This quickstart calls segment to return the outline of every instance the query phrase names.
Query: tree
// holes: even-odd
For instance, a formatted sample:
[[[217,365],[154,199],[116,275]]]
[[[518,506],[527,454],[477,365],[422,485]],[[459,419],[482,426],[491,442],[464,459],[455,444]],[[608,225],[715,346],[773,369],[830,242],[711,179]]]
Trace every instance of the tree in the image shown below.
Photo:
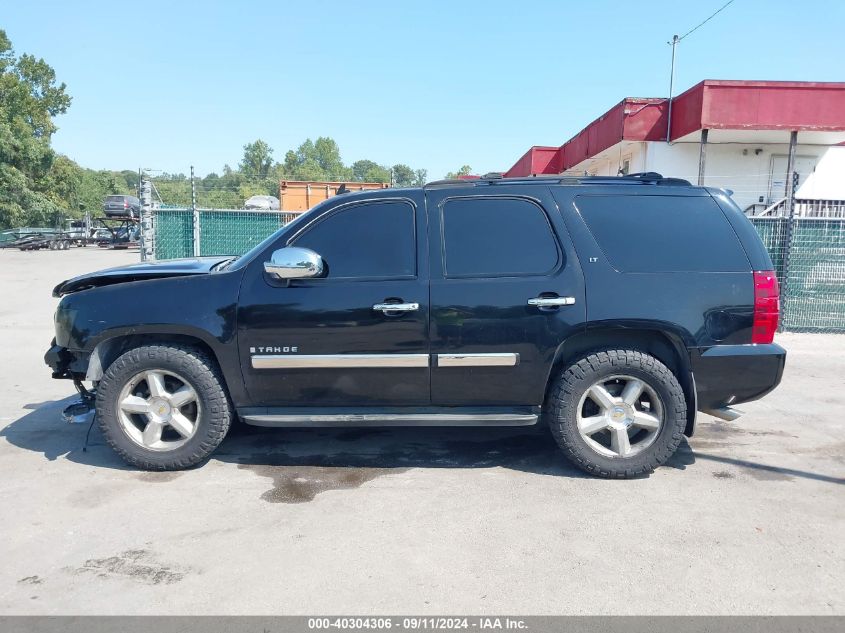
[[[415,171],[415,177],[414,186],[420,187],[426,184],[427,180],[427,169],[419,169]]]
[[[397,187],[409,187],[414,186],[415,180],[415,173],[410,167],[404,164],[397,164],[392,167],[393,184]]]
[[[272,165],[272,158],[273,150],[267,143],[258,138],[255,142],[244,145],[244,153],[243,158],[239,166],[242,173],[248,177],[262,179],[267,178],[270,169]]]
[[[352,173],[352,180],[362,182],[366,181],[366,177],[367,173],[374,169],[378,169],[379,165],[373,161],[364,159],[353,162],[351,167]]]
[[[472,174],[472,168],[468,165],[464,165],[456,172],[451,172],[447,173],[446,178],[449,179],[455,179],[459,178],[463,176],[467,176]]]
[[[330,180],[347,180],[349,175],[341,159],[339,147],[335,141],[328,137],[319,137],[314,144],[315,159],[317,163]]]
[[[0,30],[0,229],[21,224],[44,224],[55,220],[62,213],[53,196],[48,195],[48,181],[46,177],[52,166],[55,156],[50,146],[50,138],[56,128],[52,118],[67,111],[71,101],[64,84],[56,85],[55,72],[45,61],[26,54],[16,57],[11,43],[4,30]],[[61,178],[66,190],[72,185]]]
[[[359,182],[370,182],[389,183],[391,179],[390,169],[380,165],[371,160],[364,159],[356,161],[351,167],[352,180]]]
[[[293,180],[317,180],[340,181],[349,180],[353,177],[350,169],[344,166],[337,143],[329,137],[319,137],[315,142],[308,138],[295,150],[290,150],[286,153],[284,162],[280,167],[280,177]]]

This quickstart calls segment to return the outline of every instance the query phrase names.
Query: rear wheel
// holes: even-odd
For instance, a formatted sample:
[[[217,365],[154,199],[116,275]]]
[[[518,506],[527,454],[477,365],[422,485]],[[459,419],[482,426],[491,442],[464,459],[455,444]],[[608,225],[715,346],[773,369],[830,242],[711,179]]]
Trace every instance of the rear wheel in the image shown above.
[[[675,376],[662,362],[647,354],[633,350],[608,350],[594,353],[580,359],[562,372],[550,393],[546,408],[546,416],[554,436],[568,458],[581,469],[599,476],[625,478],[650,472],[670,458],[681,441],[686,423],[686,403],[683,391]]]
[[[215,362],[202,351],[188,347],[164,345],[150,345],[129,350],[114,361],[105,373],[97,388],[97,415],[100,427],[108,443],[129,464],[146,470],[175,470],[190,467],[205,459],[223,440],[231,423],[232,413],[224,382]]]

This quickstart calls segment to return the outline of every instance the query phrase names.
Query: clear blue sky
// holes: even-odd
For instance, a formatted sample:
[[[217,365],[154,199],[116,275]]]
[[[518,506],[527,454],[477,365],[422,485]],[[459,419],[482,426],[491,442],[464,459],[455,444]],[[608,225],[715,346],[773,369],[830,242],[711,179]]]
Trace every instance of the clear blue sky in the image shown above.
[[[278,160],[307,137],[332,136],[339,144],[345,163],[366,157],[383,164],[403,163],[428,169],[430,179],[468,163],[479,173],[506,169],[532,144],[558,145],[625,96],[667,96],[671,35],[685,33],[723,4],[724,0],[617,2],[604,1],[364,2],[214,2],[119,2],[3,0],[0,21],[17,50],[46,58],[74,99],[68,114],[60,117],[54,147],[87,167],[116,169],[141,167],[187,173],[192,163],[201,175],[239,161],[245,143],[261,137],[271,144]],[[738,0],[679,45],[676,87],[681,92],[704,78],[845,81],[842,26],[845,21],[845,2],[838,0]]]

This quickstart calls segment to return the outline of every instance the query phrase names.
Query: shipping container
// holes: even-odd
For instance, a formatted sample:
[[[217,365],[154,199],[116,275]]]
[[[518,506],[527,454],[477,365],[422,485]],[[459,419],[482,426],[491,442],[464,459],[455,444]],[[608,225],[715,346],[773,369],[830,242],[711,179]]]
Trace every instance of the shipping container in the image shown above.
[[[279,196],[281,211],[304,212],[321,202],[336,195],[343,187],[347,191],[359,191],[389,188],[389,183],[357,182],[292,181],[281,180],[279,187]]]

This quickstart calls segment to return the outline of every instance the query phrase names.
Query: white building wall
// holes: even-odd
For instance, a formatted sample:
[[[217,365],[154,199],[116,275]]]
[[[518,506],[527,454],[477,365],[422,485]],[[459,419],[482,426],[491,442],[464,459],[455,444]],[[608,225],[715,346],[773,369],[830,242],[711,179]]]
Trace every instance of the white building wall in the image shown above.
[[[766,206],[785,196],[787,143],[709,143],[706,152],[704,185],[732,190],[734,199],[743,210],[754,205]],[[698,142],[632,142],[624,141],[573,167],[567,173],[582,175],[617,176],[626,159],[630,161],[629,173],[653,171],[668,177],[684,178],[694,184],[698,182],[700,146]],[[796,196],[802,198],[845,200],[845,147],[833,147],[822,145],[799,145],[796,151],[796,170],[801,176]]]
[[[786,159],[789,149],[787,144],[751,144],[716,143],[708,144],[706,152],[704,185],[729,189],[733,191],[733,198],[743,210],[753,204],[767,205],[783,197],[786,174]],[[841,163],[845,150],[831,147],[799,144],[796,149],[796,170],[802,175],[796,197],[810,197],[811,191],[805,184],[816,183],[815,190],[845,196],[845,181],[842,171],[836,177],[836,168],[827,166]],[[664,175],[684,178],[695,184],[698,180],[700,147],[698,143],[676,143],[671,145],[658,142],[650,142],[648,152],[647,171],[656,171]],[[814,172],[824,173],[820,178]]]

